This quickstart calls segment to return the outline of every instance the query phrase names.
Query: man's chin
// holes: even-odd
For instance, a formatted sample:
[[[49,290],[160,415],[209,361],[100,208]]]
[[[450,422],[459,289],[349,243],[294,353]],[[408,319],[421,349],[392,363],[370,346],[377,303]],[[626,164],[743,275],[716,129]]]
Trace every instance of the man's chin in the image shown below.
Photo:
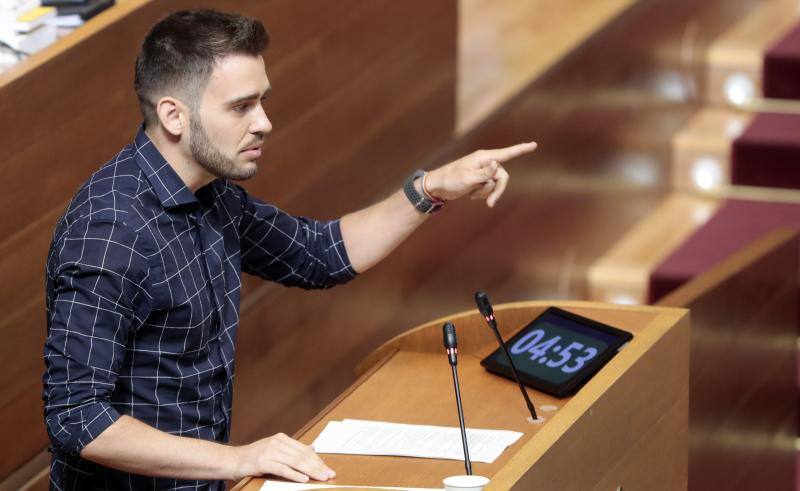
[[[247,180],[253,177],[257,174],[258,170],[258,166],[255,160],[251,160],[241,164],[229,174],[228,178],[234,180]]]

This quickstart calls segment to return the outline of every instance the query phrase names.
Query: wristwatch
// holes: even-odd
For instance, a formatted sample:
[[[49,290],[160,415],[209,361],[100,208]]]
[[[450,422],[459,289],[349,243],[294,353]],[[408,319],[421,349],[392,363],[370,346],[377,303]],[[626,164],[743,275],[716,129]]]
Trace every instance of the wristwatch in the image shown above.
[[[406,196],[415,208],[417,210],[425,214],[430,214],[436,212],[444,205],[444,201],[436,201],[427,196],[424,190],[424,185],[420,185],[424,192],[421,195],[415,188],[414,183],[417,179],[424,178],[426,173],[422,170],[417,170],[404,181],[403,189]]]

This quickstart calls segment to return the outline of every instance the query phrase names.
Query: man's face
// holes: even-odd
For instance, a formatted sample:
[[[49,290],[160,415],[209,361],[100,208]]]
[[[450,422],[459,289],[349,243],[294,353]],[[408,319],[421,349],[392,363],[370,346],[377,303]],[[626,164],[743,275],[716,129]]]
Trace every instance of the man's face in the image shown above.
[[[270,87],[262,56],[230,55],[216,63],[200,102],[199,108],[191,112],[189,143],[193,159],[207,171],[215,176],[228,179],[243,180],[252,177],[257,171],[256,160],[261,156],[261,148],[265,135],[271,131],[272,126],[263,109],[262,102]]]

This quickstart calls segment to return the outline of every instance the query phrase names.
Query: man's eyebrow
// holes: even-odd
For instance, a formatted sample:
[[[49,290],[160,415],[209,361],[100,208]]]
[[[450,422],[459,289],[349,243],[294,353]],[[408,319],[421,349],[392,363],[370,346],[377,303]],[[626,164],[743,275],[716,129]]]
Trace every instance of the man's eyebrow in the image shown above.
[[[263,94],[254,93],[243,96],[237,98],[227,102],[226,104],[233,106],[245,102],[250,101],[257,100],[264,97],[271,91],[271,87],[268,87]]]

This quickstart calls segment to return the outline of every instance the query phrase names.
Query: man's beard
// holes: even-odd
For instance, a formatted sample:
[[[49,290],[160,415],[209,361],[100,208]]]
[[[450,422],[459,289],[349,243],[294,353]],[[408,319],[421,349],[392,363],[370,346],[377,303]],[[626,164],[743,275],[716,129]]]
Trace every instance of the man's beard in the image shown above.
[[[191,134],[190,143],[190,149],[193,159],[209,173],[219,178],[235,180],[245,180],[254,176],[258,169],[256,165],[248,166],[238,166],[235,161],[227,157],[211,142],[206,133],[203,126],[199,120],[199,115],[195,115],[190,121]]]

